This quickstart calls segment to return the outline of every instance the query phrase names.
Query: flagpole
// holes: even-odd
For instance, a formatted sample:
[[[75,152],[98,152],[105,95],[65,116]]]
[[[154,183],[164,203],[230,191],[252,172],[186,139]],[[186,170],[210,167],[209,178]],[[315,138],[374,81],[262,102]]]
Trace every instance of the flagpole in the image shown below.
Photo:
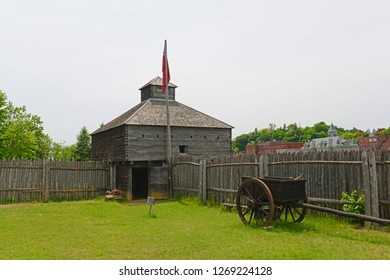
[[[170,117],[169,96],[168,83],[169,85],[169,72],[167,54],[167,40],[165,40],[164,47],[164,54],[165,58],[164,62],[165,64],[164,71],[165,71],[163,79],[166,79],[162,82],[165,83],[165,88],[164,90],[166,106],[167,125],[166,129],[167,145],[167,155],[168,177],[168,182],[170,197],[172,197],[171,179],[170,177],[172,149],[171,146],[171,136]]]

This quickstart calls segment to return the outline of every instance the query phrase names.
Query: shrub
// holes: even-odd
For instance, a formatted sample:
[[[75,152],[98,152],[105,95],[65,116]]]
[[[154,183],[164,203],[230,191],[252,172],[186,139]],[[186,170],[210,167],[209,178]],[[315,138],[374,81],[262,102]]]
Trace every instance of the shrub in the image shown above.
[[[349,202],[344,204],[343,205],[343,211],[348,212],[359,214],[364,214],[364,194],[359,193],[357,190],[354,190],[349,194],[345,192],[342,193],[342,201],[347,202]]]

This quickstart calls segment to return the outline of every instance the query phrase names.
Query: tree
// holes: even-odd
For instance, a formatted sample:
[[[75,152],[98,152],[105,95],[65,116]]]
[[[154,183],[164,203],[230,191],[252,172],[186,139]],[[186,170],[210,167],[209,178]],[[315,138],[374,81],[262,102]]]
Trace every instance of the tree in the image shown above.
[[[65,146],[60,143],[53,142],[51,149],[51,154],[50,158],[54,160],[56,160],[69,161],[74,160],[74,153],[77,145]]]
[[[322,138],[327,137],[329,128],[329,126],[322,121],[323,122],[321,122],[314,124],[313,129],[314,127],[314,134],[311,136],[314,138]]]
[[[0,159],[43,159],[49,156],[51,140],[49,136],[44,133],[43,123],[39,117],[28,113],[25,106],[19,107],[15,107],[12,103],[8,101],[5,93],[0,91]]]
[[[301,140],[302,131],[301,130],[295,122],[294,124],[292,124],[288,125],[286,134],[284,140],[284,141],[291,142],[300,142]]]
[[[352,140],[352,139],[356,142],[357,142],[359,138],[370,136],[368,135],[370,134],[354,127],[353,129],[347,130],[340,128],[342,129],[336,129],[339,131],[339,135],[344,139]]]
[[[7,96],[0,90],[0,135],[4,127],[7,117],[8,108],[7,104],[8,104],[7,100]]]
[[[272,140],[280,141],[284,141],[282,140],[284,139],[286,135],[286,131],[285,131],[281,129],[276,129],[272,134]]]
[[[390,127],[386,129],[382,129],[376,133],[379,135],[390,135]]]
[[[238,151],[236,150],[243,151],[244,151],[246,147],[249,142],[248,139],[249,139],[248,134],[242,134],[238,136],[237,136],[233,142],[233,150]]]
[[[75,160],[78,161],[90,161],[92,158],[92,150],[91,137],[86,127],[84,125],[80,131],[80,132],[77,136],[76,146],[74,151],[73,154]]]

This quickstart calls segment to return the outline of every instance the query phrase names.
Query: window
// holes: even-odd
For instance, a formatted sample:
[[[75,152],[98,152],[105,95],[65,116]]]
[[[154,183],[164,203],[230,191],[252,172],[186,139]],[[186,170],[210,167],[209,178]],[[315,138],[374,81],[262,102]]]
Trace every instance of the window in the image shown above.
[[[188,147],[185,145],[179,145],[179,153],[181,154],[188,153]]]

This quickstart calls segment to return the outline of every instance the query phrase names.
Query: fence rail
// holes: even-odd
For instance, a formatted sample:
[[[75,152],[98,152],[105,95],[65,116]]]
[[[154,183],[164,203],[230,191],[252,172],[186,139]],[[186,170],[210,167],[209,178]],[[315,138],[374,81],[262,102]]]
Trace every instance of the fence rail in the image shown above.
[[[278,177],[289,177],[293,178],[303,175],[306,180],[306,191],[312,203],[329,206],[337,209],[341,207],[340,200],[343,192],[349,193],[353,190],[357,190],[365,195],[365,215],[390,219],[390,152],[361,151],[334,151],[306,152],[298,151],[280,154],[270,155],[227,157],[204,160],[193,162],[187,157],[186,161],[172,167],[173,178],[172,185],[174,195],[183,195],[187,188],[190,196],[198,195],[202,200],[213,200],[219,203],[235,204],[235,198],[242,176],[255,177],[263,177],[267,176]],[[189,170],[191,174],[200,173],[198,177],[181,174],[188,174]],[[175,176],[182,176],[179,182]],[[179,162],[179,158],[174,161]]]
[[[88,198],[92,198],[104,194],[105,190],[109,185],[109,166],[107,162],[76,162],[54,161],[29,161],[13,160],[11,161],[0,161],[0,203],[12,203],[36,201],[63,200],[72,200]]]

